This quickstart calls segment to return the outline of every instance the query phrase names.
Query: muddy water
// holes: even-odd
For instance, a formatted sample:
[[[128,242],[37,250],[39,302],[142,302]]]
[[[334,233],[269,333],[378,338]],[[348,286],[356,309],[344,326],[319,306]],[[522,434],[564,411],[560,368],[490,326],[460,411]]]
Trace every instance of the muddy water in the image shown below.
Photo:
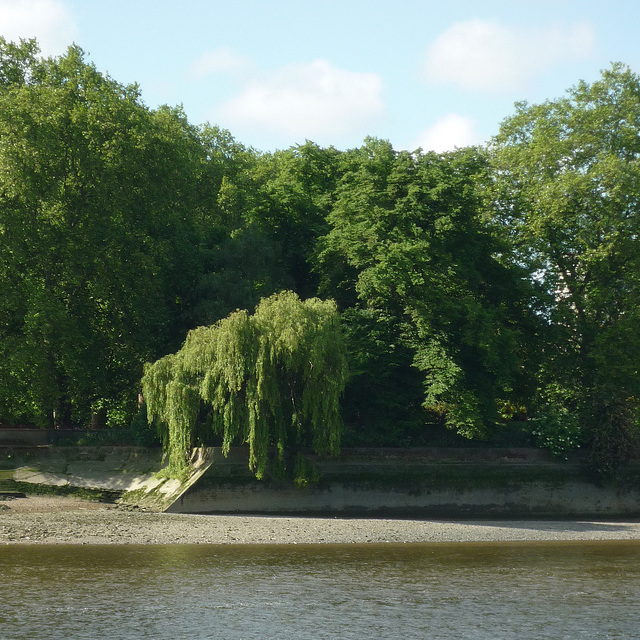
[[[0,546],[0,637],[4,640],[134,638],[308,639],[339,638],[501,639],[566,638],[610,639],[639,637],[638,614],[640,607],[640,542],[518,543],[288,546],[70,546]]]

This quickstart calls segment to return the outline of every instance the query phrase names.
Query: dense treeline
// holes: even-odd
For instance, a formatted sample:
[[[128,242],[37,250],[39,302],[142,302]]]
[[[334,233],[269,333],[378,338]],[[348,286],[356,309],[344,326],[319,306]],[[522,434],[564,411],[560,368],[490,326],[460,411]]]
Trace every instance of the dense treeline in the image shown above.
[[[334,299],[346,340],[350,374],[341,404],[349,444],[412,445],[429,443],[443,427],[468,438],[496,440],[511,422],[522,421],[528,436],[560,453],[578,445],[589,447],[600,469],[611,469],[630,453],[638,427],[640,325],[640,79],[625,66],[615,65],[593,84],[580,83],[563,98],[538,105],[519,104],[490,145],[443,154],[396,152],[388,142],[368,138],[360,148],[343,151],[306,144],[263,154],[236,142],[228,132],[209,125],[192,126],[179,108],[147,109],[135,86],[124,86],[98,71],[75,45],[61,58],[41,59],[34,41],[0,44],[0,420],[49,426],[89,423],[92,416],[110,426],[125,426],[136,416],[143,365],[178,351],[190,329],[215,324],[239,308],[252,314],[261,300],[288,289],[301,298]]]

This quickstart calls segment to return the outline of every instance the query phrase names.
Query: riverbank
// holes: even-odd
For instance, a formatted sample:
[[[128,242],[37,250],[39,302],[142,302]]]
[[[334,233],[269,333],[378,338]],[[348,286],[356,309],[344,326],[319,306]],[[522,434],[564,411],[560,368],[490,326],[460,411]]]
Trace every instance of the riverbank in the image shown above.
[[[512,520],[523,518],[566,520],[634,521],[640,517],[640,459],[631,463],[613,479],[606,480],[591,478],[580,456],[564,461],[552,460],[548,451],[537,449],[487,448],[455,449],[439,448],[409,449],[343,449],[339,458],[325,458],[308,454],[306,459],[320,477],[302,490],[289,479],[269,476],[259,482],[248,469],[248,453],[245,447],[232,448],[226,458],[219,448],[194,448],[188,478],[176,479],[164,474],[161,450],[132,447],[0,447],[0,491],[70,494],[116,500],[141,509],[185,515],[204,513],[288,516],[303,514],[326,517],[355,514],[371,518],[407,517],[444,519],[497,518]]]
[[[34,496],[0,501],[0,545],[9,544],[333,544],[368,543],[470,542],[550,541],[567,540],[640,540],[640,522],[491,520],[485,521],[421,520],[241,516],[150,513],[68,497],[50,496]]]

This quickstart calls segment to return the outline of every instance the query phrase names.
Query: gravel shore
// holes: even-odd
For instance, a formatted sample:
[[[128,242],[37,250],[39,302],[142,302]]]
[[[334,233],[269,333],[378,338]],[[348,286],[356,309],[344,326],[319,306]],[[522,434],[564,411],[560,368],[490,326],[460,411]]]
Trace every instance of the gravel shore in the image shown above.
[[[0,501],[0,544],[282,544],[461,542],[581,540],[640,540],[640,522],[555,521],[462,521],[332,518],[189,515],[154,513],[127,510],[110,505],[62,497],[29,497]]]

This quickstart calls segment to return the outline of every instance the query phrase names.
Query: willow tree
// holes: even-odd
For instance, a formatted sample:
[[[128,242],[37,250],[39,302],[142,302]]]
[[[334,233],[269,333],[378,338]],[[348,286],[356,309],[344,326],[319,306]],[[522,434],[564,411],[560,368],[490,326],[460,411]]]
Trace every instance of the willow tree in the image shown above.
[[[269,446],[275,447],[278,459],[283,462],[286,447],[310,442],[317,453],[338,454],[341,428],[339,401],[347,376],[345,349],[335,303],[314,298],[302,301],[293,292],[284,292],[261,300],[253,316],[244,311],[237,311],[213,325],[192,330],[180,351],[147,365],[142,383],[149,420],[158,424],[164,432],[171,472],[178,473],[186,468],[188,451],[193,444],[196,426],[206,418],[214,432],[222,436],[222,451],[226,456],[232,444],[249,443],[249,466],[260,479],[266,471]]]

